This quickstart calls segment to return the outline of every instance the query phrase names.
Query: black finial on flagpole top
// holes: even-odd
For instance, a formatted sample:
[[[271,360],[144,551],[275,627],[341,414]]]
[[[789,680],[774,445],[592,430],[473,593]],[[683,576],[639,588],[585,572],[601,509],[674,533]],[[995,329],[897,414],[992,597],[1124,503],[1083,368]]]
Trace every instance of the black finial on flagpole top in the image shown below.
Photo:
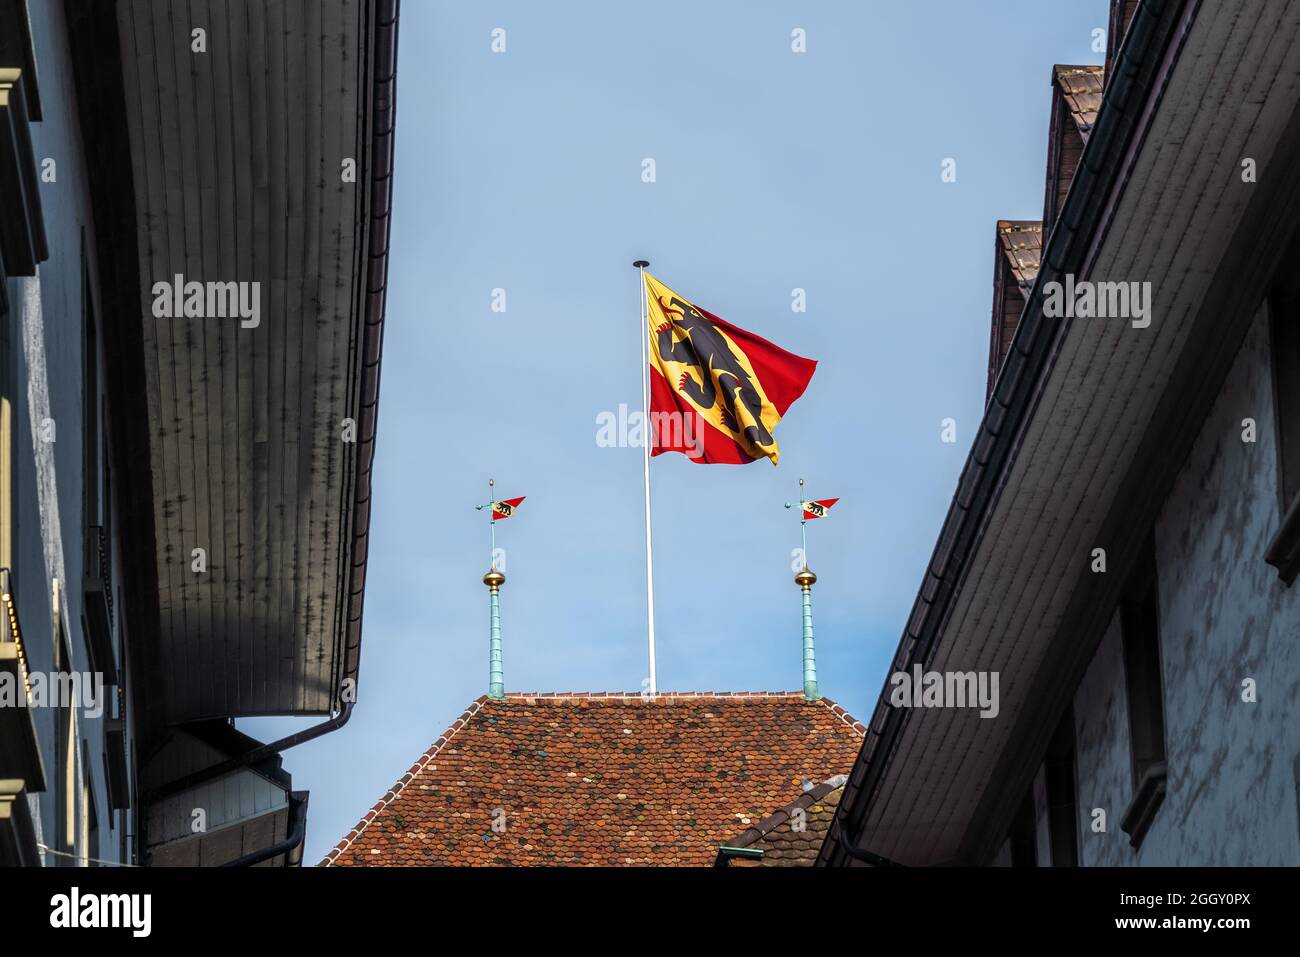
[[[649,261],[641,259],[633,263],[634,268],[645,268],[650,265]]]

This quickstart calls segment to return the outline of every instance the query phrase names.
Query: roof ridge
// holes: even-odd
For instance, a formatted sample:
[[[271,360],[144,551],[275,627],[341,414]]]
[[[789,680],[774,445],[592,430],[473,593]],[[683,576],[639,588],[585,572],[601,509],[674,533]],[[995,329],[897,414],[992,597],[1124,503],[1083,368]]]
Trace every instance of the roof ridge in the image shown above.
[[[576,692],[507,692],[504,699],[586,700],[629,699],[648,700],[680,698],[685,699],[718,698],[752,699],[757,698],[783,698],[804,697],[803,691],[705,691],[655,692],[653,695],[647,691]]]
[[[450,741],[489,700],[487,695],[480,695],[425,752],[421,757],[367,813],[356,826],[327,853],[318,866],[330,866],[349,846],[355,842],[374,819],[401,794],[405,787]]]
[[[678,692],[657,692],[652,696],[647,692],[638,691],[634,692],[508,692],[503,700],[538,700],[545,701],[568,700],[576,701],[625,700],[651,701],[656,700],[724,700],[737,701],[781,699],[806,699],[803,691],[776,691]],[[866,726],[834,701],[824,696],[813,700],[826,707],[851,729],[860,735],[866,735]]]
[[[867,730],[866,726],[858,720],[845,709],[830,699],[822,697],[817,701],[828,707],[837,717],[852,730],[861,736],[865,737]]]

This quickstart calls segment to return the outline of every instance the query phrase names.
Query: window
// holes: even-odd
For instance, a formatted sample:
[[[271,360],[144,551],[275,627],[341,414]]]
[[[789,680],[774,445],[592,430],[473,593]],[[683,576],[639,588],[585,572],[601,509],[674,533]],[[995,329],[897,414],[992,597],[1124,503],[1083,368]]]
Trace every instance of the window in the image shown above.
[[[61,591],[59,581],[55,580],[52,594],[53,610],[53,628],[55,643],[55,667],[59,677],[55,706],[57,760],[55,784],[57,807],[55,849],[63,853],[55,859],[59,866],[72,866],[76,862],[66,855],[72,854],[79,828],[77,817],[77,749],[76,702],[63,693],[72,687],[71,676],[74,669],[61,612]]]
[[[18,320],[17,309],[10,310],[5,290],[4,267],[0,262],[0,567],[10,568],[11,579],[16,579],[17,575],[13,558],[13,544],[16,539],[15,530],[16,512],[15,507],[14,470],[15,432],[13,422],[14,415],[12,401],[16,394],[18,338],[15,326]]]
[[[1072,706],[1066,712],[1053,735],[1044,764],[1048,805],[1048,825],[1051,865],[1058,867],[1078,865],[1077,800],[1076,796],[1074,716]]]
[[[1300,571],[1300,274],[1300,234],[1283,257],[1266,303],[1269,323],[1278,468],[1277,479],[1281,518],[1278,529],[1265,554],[1265,561],[1276,567],[1283,582],[1290,585]]]
[[[1277,431],[1279,476],[1278,481],[1281,510],[1284,515],[1297,500],[1297,494],[1300,490],[1300,292],[1291,276],[1276,288],[1268,301]]]
[[[1010,862],[1012,867],[1037,867],[1037,853],[1035,831],[1035,813],[1032,786],[1018,809],[1008,837],[1010,848]]]
[[[1053,734],[1042,764],[1038,767],[1028,791],[1018,806],[998,859],[1002,863],[1015,867],[1078,866],[1077,805],[1075,782],[1075,750],[1073,710],[1068,708]]]
[[[1135,849],[1140,845],[1165,795],[1167,773],[1159,631],[1157,581],[1153,540],[1148,539],[1121,602],[1121,626],[1129,718],[1134,796],[1120,824]]]
[[[101,857],[99,823],[91,771],[89,741],[85,738],[81,738],[82,779],[80,826],[80,842],[83,849],[82,858],[78,863],[91,867],[99,866],[97,862]]]
[[[83,457],[85,524],[89,526],[100,526],[104,524],[101,508],[101,493],[105,479],[101,467],[101,411],[99,385],[99,349],[89,271],[87,264],[83,229],[82,252],[82,290],[83,362]]]

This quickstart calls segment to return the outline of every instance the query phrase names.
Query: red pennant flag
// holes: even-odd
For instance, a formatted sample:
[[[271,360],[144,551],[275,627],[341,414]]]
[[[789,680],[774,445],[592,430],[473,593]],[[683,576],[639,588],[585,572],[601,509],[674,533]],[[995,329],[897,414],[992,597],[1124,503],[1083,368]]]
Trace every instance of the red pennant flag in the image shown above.
[[[816,368],[816,362],[793,354],[690,303],[647,273],[645,277],[650,344],[650,426],[653,454],[677,450],[698,463],[746,464],[766,457],[775,465],[780,454],[772,432],[791,404],[803,394]]]
[[[526,496],[506,500],[491,502],[492,516],[492,521],[509,518],[513,515],[514,511],[526,497]]]
[[[801,503],[804,519],[816,519],[824,517],[829,509],[840,499],[832,497],[831,499],[807,501]]]

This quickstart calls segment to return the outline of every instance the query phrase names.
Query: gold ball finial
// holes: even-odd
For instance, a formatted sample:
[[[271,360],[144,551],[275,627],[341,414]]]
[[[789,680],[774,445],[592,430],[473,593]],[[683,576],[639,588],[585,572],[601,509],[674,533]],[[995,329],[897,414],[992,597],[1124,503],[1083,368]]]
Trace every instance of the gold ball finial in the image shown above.
[[[493,567],[483,577],[483,583],[491,588],[499,588],[506,580],[504,575]]]
[[[817,582],[817,576],[806,566],[794,576],[794,582],[801,587],[810,587]]]

